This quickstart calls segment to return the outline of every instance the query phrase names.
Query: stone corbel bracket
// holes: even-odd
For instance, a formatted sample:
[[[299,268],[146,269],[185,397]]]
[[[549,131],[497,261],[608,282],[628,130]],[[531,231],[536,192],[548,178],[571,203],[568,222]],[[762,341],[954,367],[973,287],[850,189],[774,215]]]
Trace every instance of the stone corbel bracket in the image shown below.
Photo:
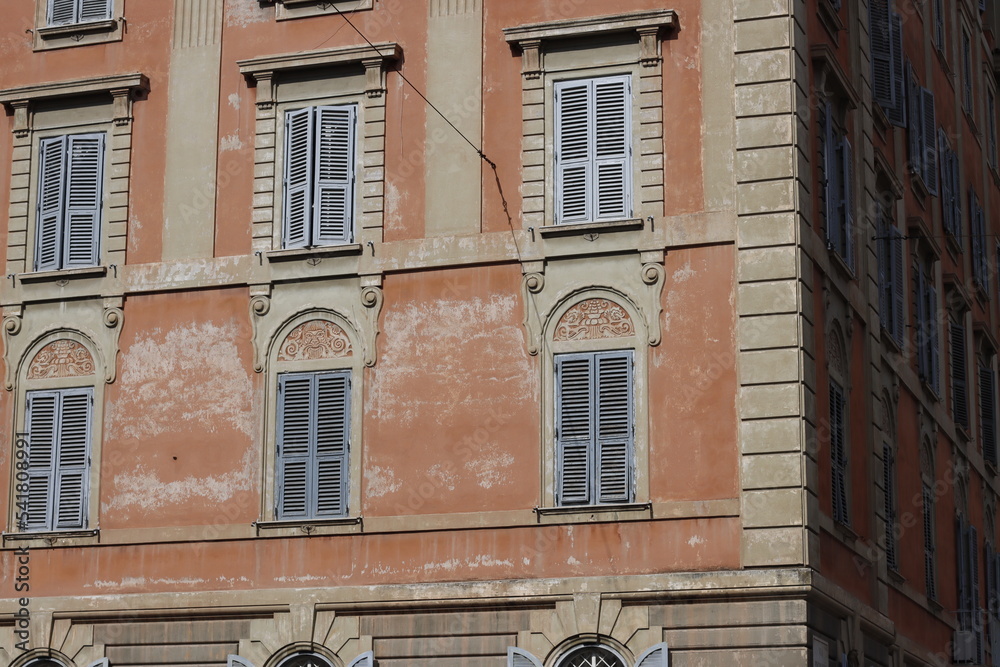
[[[22,309],[19,307],[15,308],[5,308],[3,321],[4,351],[5,372],[4,383],[5,388],[9,391],[13,389],[14,385],[14,370],[16,366],[16,361],[10,353],[14,345],[13,339],[20,334],[23,325],[22,314]]]
[[[543,262],[531,262],[524,265],[522,281],[522,294],[524,313],[524,319],[522,323],[525,332],[527,348],[530,355],[535,356],[540,352],[544,324],[535,296],[541,293],[545,285],[544,266]]]
[[[259,373],[265,369],[266,341],[260,339],[263,333],[262,328],[263,320],[270,311],[271,300],[269,291],[262,293],[252,293],[249,304],[250,317],[252,332],[252,343],[254,351],[254,370]]]
[[[373,367],[377,361],[377,338],[380,332],[379,325],[379,319],[383,304],[384,296],[381,286],[377,285],[367,285],[362,287],[360,297],[360,302],[363,312],[356,314],[356,319],[359,324],[363,325],[358,333],[362,336],[364,361],[366,367]]]
[[[104,303],[103,322],[111,336],[111,341],[106,359],[105,374],[105,380],[108,384],[115,382],[117,371],[117,356],[120,349],[119,343],[124,321],[123,301],[121,297],[115,298],[105,298]]]
[[[642,252],[641,257],[642,264],[641,271],[642,282],[647,286],[647,305],[645,311],[649,345],[656,346],[661,342],[661,335],[662,296],[665,285],[664,252],[660,251]]]
[[[385,74],[390,64],[402,58],[402,49],[397,43],[386,42],[373,45],[354,46],[269,56],[238,61],[241,73],[257,86],[256,105],[262,109],[269,109],[275,105],[277,78],[281,73],[302,70],[341,66],[361,65],[366,72],[366,94],[370,97],[382,97],[385,89]]]

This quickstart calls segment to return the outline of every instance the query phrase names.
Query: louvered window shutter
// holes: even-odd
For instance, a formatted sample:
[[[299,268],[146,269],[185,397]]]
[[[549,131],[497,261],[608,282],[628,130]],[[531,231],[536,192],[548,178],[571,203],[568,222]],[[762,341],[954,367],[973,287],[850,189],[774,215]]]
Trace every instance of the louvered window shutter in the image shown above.
[[[556,402],[557,418],[556,426],[557,450],[557,483],[558,495],[556,501],[557,505],[578,505],[592,503],[590,494],[594,454],[593,434],[594,430],[593,406],[594,360],[592,355],[569,355],[556,358],[557,390]]]
[[[923,88],[921,92],[923,98],[922,107],[924,118],[922,129],[923,135],[922,150],[923,148],[922,165],[923,170],[922,174],[925,186],[930,194],[937,195],[938,191],[937,177],[938,173],[937,156],[936,128],[934,96],[930,90]]]
[[[316,155],[313,213],[312,245],[325,245],[352,241],[355,204],[355,183],[356,161],[355,142],[357,109],[354,105],[331,107],[319,107],[315,109]]]
[[[842,179],[844,171],[842,164],[842,146],[837,139],[834,128],[833,111],[832,105],[826,102],[825,107],[825,164],[824,171],[826,180],[824,191],[826,203],[826,235],[828,248],[840,251],[842,235],[842,220],[841,216],[842,196]]]
[[[981,276],[982,244],[983,240],[978,228],[978,211],[979,209],[978,200],[974,190],[969,188],[969,215],[974,279],[978,282]]]
[[[288,248],[305,247],[310,241],[310,223],[312,215],[313,191],[313,112],[312,108],[286,112],[283,199],[283,247]]]
[[[56,496],[54,506],[55,515],[54,528],[58,530],[85,528],[86,522],[86,508],[87,500],[92,404],[92,389],[87,389],[62,390],[59,394],[60,402],[57,456]]]
[[[515,647],[509,647],[507,653],[507,667],[542,667],[542,663],[535,657],[526,651]]]
[[[833,515],[835,520],[844,523],[848,523],[847,482],[847,466],[845,410],[845,398],[842,387],[832,380],[830,386],[830,417],[832,478],[833,498]]]
[[[875,99],[885,110],[892,109],[895,103],[894,96],[895,90],[892,79],[893,71],[892,43],[891,34],[892,19],[889,0],[870,0],[869,6],[870,14],[870,32],[872,67],[872,86]]]
[[[277,424],[278,429],[277,456],[277,519],[307,518],[313,494],[309,486],[312,431],[312,423],[315,410],[312,377],[307,374],[281,374],[279,378],[279,394]]]
[[[935,542],[933,513],[934,515],[933,494],[930,488],[925,483],[922,488],[923,524],[925,559],[925,589],[927,597],[931,599],[936,599],[935,554]]]
[[[908,110],[908,128],[907,137],[911,171],[917,174],[923,174],[922,149],[924,133],[923,128],[924,124],[923,103],[922,89],[917,82],[911,66],[908,64],[907,68],[908,74],[907,78],[908,84],[907,90]]]
[[[905,242],[902,236],[894,226],[890,226],[889,231],[891,242],[891,268],[893,293],[892,297],[893,305],[893,336],[902,348],[905,330],[904,310],[905,288],[906,283],[903,274],[905,247]]]
[[[68,148],[68,168],[66,208],[63,236],[63,268],[95,266],[98,260],[98,240],[100,236],[105,135],[100,134],[70,136]]]
[[[599,353],[596,357],[597,380],[594,394],[597,411],[597,457],[598,503],[632,502],[632,468],[634,431],[633,427],[632,356],[630,352]]]
[[[951,341],[950,350],[952,393],[952,405],[953,417],[957,426],[968,429],[968,398],[967,385],[965,327],[958,323],[950,322],[950,337]]]
[[[929,382],[929,374],[928,370],[929,362],[927,351],[927,341],[929,334],[928,330],[926,304],[926,281],[924,265],[921,261],[917,266],[916,277],[916,292],[915,296],[916,310],[916,338],[918,373],[923,381]]]
[[[231,654],[227,656],[227,667],[254,667],[254,665],[247,659],[237,655]]]
[[[986,609],[991,614],[994,608],[995,591],[995,587],[992,546],[989,541],[984,541],[984,571],[986,602]]]
[[[905,92],[905,60],[903,51],[902,28],[902,16],[893,12],[891,18],[891,28],[892,68],[893,102],[892,108],[886,110],[887,116],[891,123],[899,127],[907,127],[907,106]]]
[[[80,21],[82,22],[106,20],[112,18],[113,4],[113,0],[81,0]]]
[[[350,378],[346,372],[319,373],[315,376],[316,392],[316,457],[316,499],[315,516],[345,516],[347,512],[348,459],[350,412]]]
[[[590,188],[592,179],[593,159],[593,138],[590,129],[593,124],[593,109],[590,103],[592,81],[562,83],[556,84],[556,205],[559,223],[585,222],[592,219]]]
[[[883,443],[883,480],[884,500],[885,550],[887,566],[891,571],[896,571],[898,567],[896,556],[895,519],[895,492],[894,483],[895,475],[892,448],[888,443]]]
[[[67,153],[68,137],[62,136],[41,140],[39,149],[40,155],[39,180],[35,248],[35,269],[39,271],[52,270],[60,268],[62,253],[62,221],[65,208],[66,188]]]
[[[971,630],[969,611],[971,603],[970,578],[968,567],[968,532],[963,519],[960,515],[956,520],[956,567],[958,594],[958,615],[959,625],[962,630]]]
[[[927,323],[928,333],[928,356],[930,384],[933,391],[939,396],[941,395],[940,386],[940,368],[939,359],[940,351],[937,318],[937,293],[935,287],[928,287]]]
[[[950,164],[949,174],[951,179],[951,186],[950,186],[952,210],[951,216],[952,224],[955,236],[959,243],[959,248],[962,248],[962,238],[963,234],[962,221],[962,202],[960,180],[960,166],[957,154],[949,148],[948,157]]]
[[[596,220],[622,219],[631,215],[631,146],[630,107],[631,94],[629,77],[604,78],[594,81],[595,135],[595,166],[596,182],[594,186],[596,197]]]
[[[875,203],[877,245],[876,250],[878,277],[879,309],[881,326],[888,332],[892,332],[892,318],[891,293],[892,295],[890,250],[891,242],[889,234],[889,226],[884,206],[879,203]]]
[[[950,148],[945,133],[943,129],[939,129],[938,136],[941,175],[940,182],[941,187],[940,196],[942,211],[942,223],[945,231],[954,235],[954,225],[951,218],[952,206],[951,178],[950,173],[951,165],[950,154]]]
[[[78,22],[78,18],[77,7],[80,0],[48,0],[48,25],[59,25],[70,24]]]
[[[962,46],[962,69],[963,91],[963,106],[965,110],[971,111],[972,107],[972,84],[971,53],[971,43],[969,35],[963,29],[961,42]]]
[[[842,223],[841,236],[841,247],[837,249],[853,272],[855,267],[854,258],[854,168],[852,146],[845,135],[841,140],[842,184],[841,219]]]
[[[373,667],[374,663],[373,651],[369,651],[360,655],[351,662],[348,667]]]
[[[970,602],[969,611],[976,641],[977,664],[982,664],[984,653],[984,641],[980,599],[978,557],[978,541],[976,526],[970,525],[968,529],[968,535],[969,543],[967,547],[967,553],[969,557],[970,587]]]
[[[991,167],[997,168],[997,137],[996,114],[996,106],[995,97],[992,91],[988,91],[987,98],[987,121],[988,143],[988,162]]]
[[[973,249],[976,281],[981,289],[988,294],[989,290],[989,267],[986,249],[987,245],[984,211],[977,199],[974,198],[974,207],[971,214],[972,223]]]
[[[981,441],[985,460],[995,466],[997,465],[996,422],[995,391],[995,375],[990,365],[979,365]]]
[[[27,397],[27,413],[28,469],[27,520],[18,528],[25,531],[50,529],[56,476],[58,405],[59,396],[57,392],[30,392]]]
[[[934,28],[935,44],[938,49],[943,51],[944,47],[945,32],[944,23],[944,11],[943,0],[935,0],[934,19]]]
[[[635,667],[669,667],[669,650],[666,643],[658,643],[640,655],[635,664]]]
[[[820,189],[822,204],[823,226],[825,236],[828,246],[832,247],[831,229],[834,219],[834,210],[835,202],[832,196],[832,179],[834,175],[834,160],[832,138],[832,109],[829,102],[819,105],[818,125],[819,163],[822,171]]]

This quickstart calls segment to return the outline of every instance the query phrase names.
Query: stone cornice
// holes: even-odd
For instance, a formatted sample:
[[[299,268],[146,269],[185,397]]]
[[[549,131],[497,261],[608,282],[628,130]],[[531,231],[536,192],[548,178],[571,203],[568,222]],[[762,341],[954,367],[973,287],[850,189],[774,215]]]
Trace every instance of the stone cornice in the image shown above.
[[[336,48],[314,51],[273,55],[237,61],[241,73],[255,80],[269,76],[276,72],[357,63],[362,64],[367,60],[394,61],[401,57],[403,49],[396,43],[387,42],[373,45],[374,47],[367,45]]]
[[[666,28],[675,28],[677,24],[677,13],[672,10],[652,10],[624,14],[555,21],[512,27],[503,29],[507,42],[519,44],[526,41],[537,40],[561,39],[600,34]]]
[[[123,74],[55,82],[50,82],[17,87],[0,90],[0,103],[10,105],[17,102],[30,101],[92,94],[109,93],[119,90],[149,90],[149,79],[141,73]]]

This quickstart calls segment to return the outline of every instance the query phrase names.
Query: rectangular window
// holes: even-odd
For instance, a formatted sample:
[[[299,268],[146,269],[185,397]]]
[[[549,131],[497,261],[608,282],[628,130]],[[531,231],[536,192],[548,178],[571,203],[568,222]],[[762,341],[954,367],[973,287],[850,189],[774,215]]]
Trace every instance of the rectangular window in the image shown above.
[[[974,190],[970,189],[969,193],[970,207],[970,220],[973,267],[973,276],[976,286],[985,293],[989,294],[989,270],[987,252],[987,242],[984,212]]]
[[[49,26],[75,24],[112,19],[113,0],[48,0],[47,21]]]
[[[962,201],[959,177],[959,161],[957,155],[951,148],[943,129],[939,129],[940,194],[942,212],[942,219],[944,230],[957,241],[957,248],[960,252],[962,248]]]
[[[945,53],[945,19],[944,0],[934,0],[934,45],[940,52]]]
[[[965,328],[961,323],[953,321],[949,323],[950,343],[950,369],[952,396],[952,413],[955,425],[967,431],[969,427],[967,376],[966,368],[967,364],[965,332]]]
[[[631,79],[628,75],[587,80],[559,82],[555,85],[555,154],[556,223],[578,223],[626,219],[632,215],[632,186]]]
[[[285,118],[285,156],[283,190],[283,248],[300,248],[350,243],[353,239],[355,208],[357,109],[355,105],[311,107],[287,112]]]
[[[904,312],[905,285],[903,271],[905,249],[903,237],[893,224],[889,213],[884,205],[876,204],[878,239],[877,249],[878,253],[880,318],[882,326],[898,346],[902,347],[905,329]]]
[[[854,179],[853,152],[845,130],[835,121],[833,105],[828,102],[820,106],[820,150],[822,169],[822,185],[823,211],[828,249],[837,252],[853,271],[854,265],[854,239],[853,235],[854,201],[853,183]]]
[[[916,279],[917,330],[918,370],[920,378],[936,395],[941,396],[939,364],[939,340],[937,314],[937,293],[934,285],[933,264],[929,262],[919,262]]]
[[[39,147],[39,174],[37,194],[34,270],[40,271],[88,267],[98,264],[99,243],[103,201],[103,184],[105,133],[69,135],[41,139]]]
[[[995,374],[988,360],[984,363],[980,363],[978,371],[979,379],[980,434],[984,459],[988,463],[997,466],[996,420],[996,386]]]
[[[28,486],[26,506],[18,506],[18,529],[25,531],[79,530],[87,527],[87,521],[93,396],[91,387],[50,391],[32,391],[27,394],[27,414],[26,419],[28,463]]]
[[[909,163],[911,172],[918,176],[929,194],[938,195],[937,178],[938,174],[937,133],[934,98],[933,92],[920,86],[916,79],[912,67],[908,67],[909,73],[908,115],[909,119],[908,130]]]
[[[846,397],[843,389],[840,384],[831,379],[830,386],[830,424],[833,516],[835,521],[845,524],[849,524],[848,485],[848,435],[846,409]]]
[[[559,355],[555,358],[556,388],[557,505],[565,506],[634,502],[634,430],[633,363],[631,350]]]
[[[883,479],[884,501],[885,545],[886,560],[888,569],[892,571],[898,571],[897,544],[895,531],[896,521],[895,461],[892,446],[888,443],[883,443]]]
[[[936,590],[936,546],[934,512],[934,498],[932,488],[925,483],[922,487],[923,533],[925,574],[925,591],[927,598],[933,600],[937,599]]]
[[[1000,553],[996,553],[990,543],[986,542],[984,546],[985,556],[984,568],[986,576],[987,588],[987,605],[988,635],[992,656],[990,664],[996,667],[1000,667]]]
[[[891,9],[890,0],[871,0],[869,4],[871,29],[869,34],[871,42],[873,93],[876,101],[882,108],[890,122],[894,125],[902,127],[906,125],[905,77],[905,62],[902,44],[902,17]]]
[[[987,151],[988,163],[991,168],[997,169],[997,133],[995,96],[992,91],[988,91],[987,96],[987,130],[988,146]]]
[[[276,513],[277,519],[305,519],[347,516],[348,460],[350,436],[350,371],[330,371],[306,373],[286,373],[278,375],[277,446],[277,492]]]
[[[978,549],[978,539],[976,527],[967,523],[959,516],[956,523],[957,556],[956,560],[958,603],[957,613],[960,630],[971,634],[968,644],[972,654],[970,660],[956,658],[956,662],[973,662],[981,665],[984,652],[984,636],[979,594]],[[965,642],[957,642],[958,646],[963,646]]]
[[[962,73],[963,95],[963,108],[968,113],[972,112],[973,85],[972,76],[971,40],[967,31],[963,29],[961,41],[962,53]]]

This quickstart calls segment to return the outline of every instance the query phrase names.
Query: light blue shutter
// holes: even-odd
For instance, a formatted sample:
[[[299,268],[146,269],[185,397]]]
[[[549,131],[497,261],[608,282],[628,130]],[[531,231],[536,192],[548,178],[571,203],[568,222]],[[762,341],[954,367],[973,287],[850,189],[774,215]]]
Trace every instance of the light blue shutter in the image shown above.
[[[314,411],[312,377],[307,374],[281,374],[279,378],[279,395],[277,425],[278,429],[277,475],[278,479],[277,519],[307,518],[311,494],[309,489],[311,424]]]
[[[833,499],[832,497],[833,517],[837,522],[848,523],[847,482],[847,467],[845,401],[843,390],[836,382],[830,381],[830,421]]]
[[[635,667],[669,667],[669,650],[666,643],[659,643],[642,653],[636,661]]]
[[[62,268],[96,266],[98,259],[98,242],[100,235],[105,135],[101,134],[77,135],[68,137],[68,166],[66,208],[64,221],[63,254]]]
[[[82,0],[80,15],[80,21],[83,22],[105,20],[112,18],[113,4],[113,0]]]
[[[891,447],[886,441],[883,445],[883,481],[884,501],[883,506],[885,534],[885,552],[888,569],[892,571],[898,571],[896,552],[896,540],[894,531],[895,525],[895,494],[894,481],[895,477],[893,452]]]
[[[632,501],[632,467],[634,430],[633,426],[632,357],[630,352],[596,354],[596,382],[595,391],[597,419],[596,427],[597,453],[596,459],[597,469],[598,503],[623,503]]]
[[[254,667],[254,665],[247,659],[237,655],[231,654],[227,656],[227,667]]]
[[[304,247],[309,244],[313,197],[312,189],[313,181],[313,108],[287,112],[286,117],[285,142],[285,170],[283,189],[283,247],[288,248]]]
[[[27,531],[51,529],[52,524],[51,519],[56,476],[58,403],[59,397],[57,392],[28,392],[27,397],[27,414],[26,419],[28,448],[28,476],[27,521],[18,529]]]
[[[350,405],[350,378],[346,372],[320,373],[315,376],[316,392],[316,420],[315,489],[316,505],[314,511],[316,516],[343,516],[347,514],[347,494]]]
[[[78,21],[77,6],[79,0],[49,0],[48,5],[48,25],[60,25],[76,23]]]
[[[56,530],[81,529],[86,526],[86,514],[89,468],[92,403],[92,389],[67,389],[60,392],[60,401],[57,458],[56,499],[54,505]]]
[[[592,355],[568,355],[556,358],[557,393],[556,397],[557,483],[557,493],[556,504],[561,505],[572,505],[587,504],[591,502],[590,490],[593,465],[593,399],[592,392],[594,372]]]
[[[596,175],[596,211],[595,220],[623,219],[631,215],[631,135],[630,120],[631,94],[629,77],[615,77],[596,80],[594,84],[595,134],[596,149],[594,171]]]
[[[905,127],[907,123],[907,108],[905,92],[905,59],[903,51],[902,28],[902,16],[893,11],[891,20],[892,75],[893,95],[893,107],[886,110],[887,116],[891,123],[900,127]]]
[[[35,247],[35,270],[41,271],[59,269],[62,253],[62,226],[64,210],[67,162],[67,152],[68,138],[63,136],[41,140],[39,148],[40,159]]]
[[[938,166],[934,96],[930,90],[922,87],[921,91],[922,99],[922,109],[924,117],[922,129],[923,134],[922,147],[923,152],[922,159],[922,176],[928,192],[933,195],[938,195],[937,177],[938,173]]]
[[[368,651],[355,658],[347,667],[373,667],[374,663],[373,651]]]
[[[507,656],[507,667],[542,667],[542,663],[531,654],[521,649],[514,647],[508,647]]]
[[[315,109],[314,125],[316,134],[316,145],[314,151],[316,162],[314,190],[312,245],[326,245],[351,241],[354,215],[356,106],[350,105],[335,107],[319,107]]]
[[[591,129],[593,125],[593,109],[590,103],[592,82],[561,82],[556,84],[555,140],[556,154],[556,223],[586,222],[592,219],[590,188],[592,179],[593,157],[593,139]]]

